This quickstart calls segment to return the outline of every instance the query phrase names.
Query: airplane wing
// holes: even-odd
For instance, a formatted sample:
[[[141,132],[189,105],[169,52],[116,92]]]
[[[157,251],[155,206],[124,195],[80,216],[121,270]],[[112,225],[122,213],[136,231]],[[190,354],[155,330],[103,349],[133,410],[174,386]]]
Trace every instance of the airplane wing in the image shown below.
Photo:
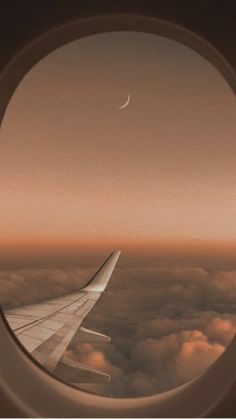
[[[104,381],[109,381],[110,377],[108,375],[88,367],[84,367],[79,363],[63,356],[65,351],[75,334],[79,330],[78,337],[80,341],[93,342],[102,342],[111,341],[108,336],[92,331],[80,326],[84,319],[105,290],[121,252],[116,250],[107,259],[87,284],[86,286],[78,291],[58,297],[46,300],[41,303],[29,305],[6,311],[5,315],[12,329],[19,340],[38,362],[47,369],[54,372],[61,377],[74,376],[73,382]]]

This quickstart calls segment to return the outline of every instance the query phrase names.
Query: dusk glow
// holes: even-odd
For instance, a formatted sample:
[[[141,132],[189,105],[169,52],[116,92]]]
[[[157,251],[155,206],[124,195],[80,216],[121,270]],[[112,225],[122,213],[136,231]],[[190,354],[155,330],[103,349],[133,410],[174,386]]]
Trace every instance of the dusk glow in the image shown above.
[[[9,105],[2,128],[0,149],[1,161],[0,169],[1,215],[0,226],[2,241],[9,240],[71,241],[125,242],[131,240],[139,243],[163,239],[236,240],[235,208],[236,199],[232,189],[236,181],[236,168],[235,164],[236,144],[235,98],[226,82],[213,66],[192,50],[171,40],[153,35],[132,32],[102,34],[85,38],[66,45],[45,58],[29,72],[18,87]],[[117,109],[129,93],[133,98],[128,107],[122,110]]]

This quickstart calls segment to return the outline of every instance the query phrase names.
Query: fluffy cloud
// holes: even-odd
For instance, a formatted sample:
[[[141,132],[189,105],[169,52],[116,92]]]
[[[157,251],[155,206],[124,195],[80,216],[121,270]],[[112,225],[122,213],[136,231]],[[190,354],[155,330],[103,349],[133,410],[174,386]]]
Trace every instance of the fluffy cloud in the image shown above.
[[[134,267],[124,270],[118,269],[107,292],[96,306],[86,321],[87,326],[104,332],[111,335],[113,344],[105,345],[99,349],[110,363],[121,368],[121,379],[116,379],[108,386],[104,388],[91,385],[86,388],[105,394],[121,396],[137,396],[149,394],[168,389],[195,377],[202,372],[222,353],[234,334],[236,284],[233,280],[236,276],[236,271],[221,271],[207,270],[200,267],[146,268]]]
[[[210,343],[207,338],[208,337],[201,332],[196,330],[194,331],[182,332],[183,336],[183,340],[178,354],[175,360],[175,370],[176,374],[181,380],[185,381],[193,379],[197,375],[203,371],[211,364],[221,355],[225,348],[221,345],[217,343]]]
[[[22,305],[33,303],[78,289],[85,284],[87,278],[91,277],[92,271],[91,267],[82,269],[78,268],[71,269],[47,268],[31,269],[5,270],[0,271],[0,300],[1,306],[5,309],[11,308]]]
[[[76,346],[74,346],[73,350],[67,355],[75,359],[79,358],[81,362],[91,367],[102,371],[111,375],[115,380],[120,378],[123,373],[122,369],[118,367],[113,364],[107,359],[106,359],[105,355],[102,350],[95,348],[92,344],[86,343],[81,343],[77,342]]]
[[[110,374],[113,381],[109,384],[88,384],[82,387],[101,394],[124,397],[145,395],[168,389],[195,377],[206,369],[222,352],[234,335],[236,319],[236,270],[216,269],[199,266],[144,266],[117,267],[107,290],[86,319],[85,326],[106,333],[112,337],[112,343],[93,345],[79,342],[76,335],[66,354],[71,357]],[[0,272],[0,284],[1,300],[5,307],[10,307],[42,300],[51,296],[59,295],[83,286],[94,270],[89,267],[65,269],[58,267],[39,269],[25,269]]]
[[[230,320],[218,317],[214,317],[211,322],[207,325],[206,330],[207,335],[212,341],[216,341],[221,343],[226,346],[233,337],[235,332],[235,328],[231,321]]]

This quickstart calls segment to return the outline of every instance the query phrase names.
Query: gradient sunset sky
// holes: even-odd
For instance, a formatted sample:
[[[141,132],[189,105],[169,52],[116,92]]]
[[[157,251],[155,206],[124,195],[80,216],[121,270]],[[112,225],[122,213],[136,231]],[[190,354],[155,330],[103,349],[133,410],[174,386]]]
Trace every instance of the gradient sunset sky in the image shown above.
[[[235,97],[224,79],[210,63],[190,49],[171,40],[154,35],[134,32],[123,32],[94,35],[68,44],[47,56],[30,71],[19,85],[8,107],[1,132],[0,153],[0,216],[1,245],[5,247],[30,243],[52,244],[59,243],[121,243],[152,244],[158,241],[236,241],[236,196],[235,192],[236,178],[236,108]],[[118,109],[127,99],[128,94],[132,97],[129,106],[123,110]]]

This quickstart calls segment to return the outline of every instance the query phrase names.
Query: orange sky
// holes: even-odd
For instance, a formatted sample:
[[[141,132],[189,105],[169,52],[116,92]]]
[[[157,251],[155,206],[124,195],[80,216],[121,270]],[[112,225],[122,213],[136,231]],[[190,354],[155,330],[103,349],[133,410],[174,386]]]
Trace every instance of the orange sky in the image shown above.
[[[221,75],[203,58],[188,48],[167,39],[153,35],[127,32],[91,36],[67,45],[51,54],[36,65],[20,84],[8,108],[2,127],[0,147],[0,243],[40,242],[85,243],[124,243],[151,244],[161,240],[236,241],[236,210],[236,139],[235,97]],[[117,109],[126,99],[128,94],[132,95],[130,105],[124,110]]]

